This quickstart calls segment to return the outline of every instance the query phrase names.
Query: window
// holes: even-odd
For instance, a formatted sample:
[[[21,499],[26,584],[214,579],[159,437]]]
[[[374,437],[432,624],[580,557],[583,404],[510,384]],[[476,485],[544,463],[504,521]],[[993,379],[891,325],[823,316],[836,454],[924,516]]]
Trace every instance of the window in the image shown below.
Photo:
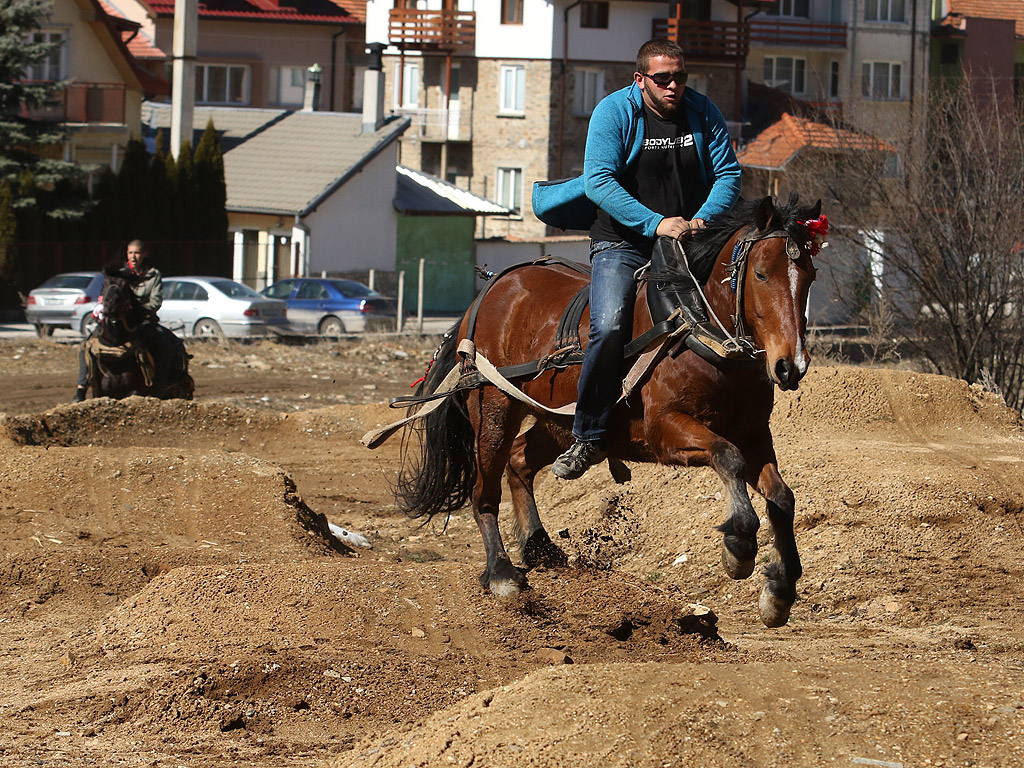
[[[249,103],[249,67],[244,65],[197,64],[195,70],[195,98],[197,104],[222,104],[243,105]]]
[[[580,68],[576,69],[575,88],[574,115],[590,115],[599,101],[605,96],[605,79],[603,70]]]
[[[766,13],[769,15],[809,18],[810,0],[778,0]]]
[[[525,110],[525,87],[526,71],[523,65],[507,65],[500,68],[499,106],[499,113],[508,114],[523,114]]]
[[[806,59],[787,57],[765,57],[764,62],[764,84],[791,94],[804,94],[806,90]]]
[[[296,280],[283,280],[274,284],[266,290],[265,295],[270,298],[279,299],[287,299],[291,294],[297,282]]]
[[[905,22],[905,0],[866,0],[864,17],[866,21],[880,21]]]
[[[580,28],[608,29],[609,7],[609,2],[591,2],[583,1],[580,7]]]
[[[68,75],[66,66],[67,42],[64,31],[39,31],[28,35],[27,43],[32,44],[41,44],[51,46],[43,59],[25,69],[25,79],[41,81],[57,81],[65,79]]]
[[[270,72],[270,103],[285,105],[302,105],[304,101],[305,87],[307,71],[307,67],[271,67]]]
[[[497,169],[496,182],[497,202],[513,210],[516,214],[520,213],[522,200],[522,185],[523,173],[521,168],[507,168],[500,167]]]
[[[893,62],[864,62],[862,69],[862,95],[866,98],[874,100],[897,100],[902,98],[902,64]]]
[[[829,83],[829,97],[833,99],[838,99],[840,95],[840,62],[834,60],[830,62]]]
[[[523,12],[524,0],[501,0],[501,24],[514,24],[519,25],[523,24]]]
[[[406,61],[400,77],[396,77],[395,86],[395,106],[399,109],[414,109],[419,107],[420,72],[420,61]]]
[[[308,281],[301,284],[295,295],[295,299],[308,300],[324,300],[330,298],[327,289],[317,282]]]

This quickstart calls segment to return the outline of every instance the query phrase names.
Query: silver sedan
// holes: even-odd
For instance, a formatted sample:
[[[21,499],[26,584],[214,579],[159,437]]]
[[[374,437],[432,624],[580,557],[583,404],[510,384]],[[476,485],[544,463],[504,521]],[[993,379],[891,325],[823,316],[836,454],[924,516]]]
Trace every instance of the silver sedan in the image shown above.
[[[158,316],[161,323],[180,335],[220,339],[227,337],[242,337],[265,336],[288,327],[285,301],[269,299],[246,286],[228,278],[208,276],[176,276],[163,279],[164,297]]]

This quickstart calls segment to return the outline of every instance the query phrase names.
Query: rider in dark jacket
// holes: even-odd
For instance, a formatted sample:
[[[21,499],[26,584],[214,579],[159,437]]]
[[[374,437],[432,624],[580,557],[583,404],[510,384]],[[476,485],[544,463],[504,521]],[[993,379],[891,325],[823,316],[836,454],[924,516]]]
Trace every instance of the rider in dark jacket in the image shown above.
[[[159,328],[157,313],[163,302],[162,276],[159,270],[148,263],[148,246],[141,240],[132,240],[126,248],[126,262],[120,273],[128,282],[140,305],[147,313],[147,318],[138,329],[141,339],[154,356],[154,369],[153,393],[158,395],[166,384],[167,374],[173,351]],[[76,391],[71,402],[83,402],[88,384],[88,373],[83,344],[79,354],[79,371]]]

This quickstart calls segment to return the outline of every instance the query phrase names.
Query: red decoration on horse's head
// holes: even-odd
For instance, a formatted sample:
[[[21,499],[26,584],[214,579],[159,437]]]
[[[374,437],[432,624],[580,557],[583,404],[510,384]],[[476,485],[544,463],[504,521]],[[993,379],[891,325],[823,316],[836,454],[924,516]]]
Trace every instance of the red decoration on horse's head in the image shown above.
[[[817,255],[823,246],[827,246],[827,239],[829,225],[827,217],[824,213],[819,218],[797,222],[807,228],[811,238],[808,245],[810,254],[812,257]]]

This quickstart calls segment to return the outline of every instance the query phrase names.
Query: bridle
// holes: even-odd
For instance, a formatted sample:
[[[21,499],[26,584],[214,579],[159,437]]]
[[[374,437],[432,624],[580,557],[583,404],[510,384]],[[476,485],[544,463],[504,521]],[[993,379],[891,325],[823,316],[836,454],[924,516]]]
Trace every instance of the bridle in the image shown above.
[[[727,277],[722,281],[728,280],[735,297],[735,312],[732,317],[735,333],[735,338],[738,343],[745,344],[754,350],[754,354],[760,354],[765,350],[757,350],[752,339],[746,332],[743,309],[744,303],[745,275],[750,253],[754,245],[764,240],[786,238],[786,251],[790,261],[796,261],[802,254],[801,247],[788,232],[777,230],[761,234],[753,232],[737,240],[734,245],[731,262],[727,266]],[[719,324],[723,331],[733,339],[733,335]],[[719,318],[715,317],[717,323]]]

